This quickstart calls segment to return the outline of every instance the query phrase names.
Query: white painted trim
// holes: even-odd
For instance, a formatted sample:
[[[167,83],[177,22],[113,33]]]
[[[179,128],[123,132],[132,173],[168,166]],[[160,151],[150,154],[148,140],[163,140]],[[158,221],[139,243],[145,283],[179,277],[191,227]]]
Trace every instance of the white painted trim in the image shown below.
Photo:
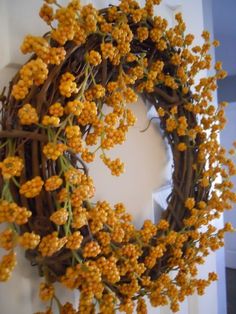
[[[183,6],[180,4],[166,4],[167,7],[174,12],[175,11],[177,10],[180,11],[180,8]]]
[[[171,8],[173,9],[171,10],[177,10],[175,9],[183,5],[183,0],[165,0],[164,3]]]
[[[225,250],[225,251],[226,267],[236,269],[236,251],[234,250]]]
[[[174,27],[174,26],[176,22],[175,17],[176,13],[181,12],[182,12],[183,8],[183,0],[165,0],[164,3],[168,10],[169,10],[171,17],[172,21],[172,25],[170,25],[168,26]]]
[[[225,109],[226,112],[232,112],[230,111],[234,112],[235,115],[236,104],[235,100],[234,102],[229,102],[227,107]]]
[[[22,66],[22,64],[16,63],[10,63],[5,66],[8,68],[10,68],[17,69],[17,70],[21,68]]]
[[[0,0],[0,34],[1,42],[0,61],[0,69],[6,66],[7,64],[10,60],[10,49],[9,22],[8,13],[9,13],[7,9],[7,4],[6,0]]]

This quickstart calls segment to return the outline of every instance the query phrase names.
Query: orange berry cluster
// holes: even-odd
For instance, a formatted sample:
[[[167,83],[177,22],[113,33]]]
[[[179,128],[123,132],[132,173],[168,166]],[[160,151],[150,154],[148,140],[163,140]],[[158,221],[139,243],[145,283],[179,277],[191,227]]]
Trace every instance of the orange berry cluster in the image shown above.
[[[12,94],[17,100],[20,99],[24,99],[27,94],[28,94],[29,90],[34,83],[37,86],[43,84],[47,77],[48,73],[47,65],[39,58],[30,61],[20,69],[20,80],[14,85],[12,90]]]
[[[67,97],[67,98],[71,97],[72,94],[78,92],[78,89],[76,83],[73,81],[75,81],[75,77],[71,74],[72,73],[66,72],[61,77],[59,88],[61,95]]]
[[[42,19],[48,24],[50,24],[53,20],[53,10],[50,6],[45,3],[41,8],[39,14]],[[56,1],[50,1],[52,2],[49,1],[51,0],[45,2],[51,3],[54,3]]]
[[[62,238],[58,238],[58,234],[57,232],[53,232],[53,233],[43,237],[39,245],[39,251],[42,255],[43,256],[51,256],[58,251],[65,245],[67,241],[66,237]]]
[[[61,143],[56,144],[52,143],[47,143],[43,148],[43,152],[48,159],[57,160],[63,153],[67,148],[66,145],[65,145]]]
[[[7,180],[15,176],[20,176],[23,168],[24,168],[24,164],[22,159],[20,157],[14,156],[13,156],[5,158],[1,163],[0,161],[0,167],[2,174],[3,178]]]
[[[14,233],[11,229],[8,229],[4,230],[4,231],[0,233],[0,247],[6,250],[11,250],[15,246],[14,239],[15,241],[14,237]]]
[[[36,109],[29,104],[24,104],[18,111],[18,115],[20,122],[20,124],[25,125],[29,125],[38,123],[39,118],[37,113]]]
[[[72,227],[76,229],[79,229],[88,224],[87,217],[87,213],[85,208],[81,207],[75,207],[73,211],[73,218]]]
[[[97,118],[97,107],[95,102],[91,102],[87,101],[83,103],[83,109],[81,113],[78,118],[78,123],[84,126],[88,124],[90,124],[94,122]]]
[[[89,163],[94,161],[95,157],[95,153],[89,152],[88,149],[83,149],[83,151],[81,155],[82,159],[86,162]]]
[[[67,237],[67,240],[66,247],[71,250],[78,250],[80,248],[83,238],[83,237],[79,231],[77,231]]]
[[[102,59],[100,53],[96,51],[92,50],[89,53],[88,58],[88,62],[92,65],[96,66],[100,64],[102,61]]]
[[[106,166],[111,170],[111,174],[117,176],[124,172],[124,163],[120,161],[120,159],[118,158],[112,161],[111,159],[107,157],[102,155],[101,158]]]
[[[44,117],[43,115],[42,124],[42,125],[47,126],[58,127],[60,122],[60,119],[58,117],[45,115]]]
[[[65,112],[68,114],[70,113],[78,117],[79,117],[83,109],[83,105],[84,106],[82,102],[78,100],[73,100],[75,101],[69,101],[66,106],[65,108]]]
[[[21,235],[18,239],[18,243],[23,247],[26,249],[35,249],[38,245],[40,241],[40,236],[34,233],[35,232],[28,233],[30,232],[25,232],[25,233]]]
[[[3,281],[3,282],[8,280],[10,278],[11,274],[14,269],[16,265],[16,254],[13,252],[11,252],[6,255],[3,256],[0,262],[0,282]]]
[[[83,250],[83,255],[85,258],[92,257],[96,257],[101,251],[99,244],[95,242],[90,242],[86,244]]]
[[[40,287],[39,296],[42,301],[49,301],[53,298],[54,294],[54,287],[51,285],[47,283],[42,282],[40,285]]]
[[[19,207],[16,203],[12,202],[9,202],[5,200],[0,200],[0,223],[6,222],[11,223],[16,223],[16,224],[20,225],[24,224],[28,222],[28,218],[32,215],[31,211],[27,210],[27,208],[23,207]]]
[[[85,96],[88,101],[90,101],[102,98],[105,96],[105,92],[106,92],[105,88],[100,84],[96,84],[91,87],[91,88],[86,91]]]
[[[50,115],[54,116],[55,117],[62,117],[64,113],[64,109],[62,105],[61,104],[57,102],[57,103],[52,104],[49,108],[49,111]]]
[[[71,167],[64,173],[65,179],[68,183],[69,183],[73,185],[77,185],[81,182],[82,178],[82,172],[78,169]]]
[[[62,185],[63,181],[59,176],[53,176],[49,178],[48,178],[45,183],[45,187],[46,191],[53,191],[57,189]]]
[[[43,180],[38,176],[37,176],[31,180],[28,181],[21,185],[19,192],[23,195],[28,198],[33,198],[38,195],[39,195],[44,184]]]
[[[62,208],[56,211],[50,216],[50,220],[56,224],[57,225],[64,225],[67,221],[68,217],[68,213],[66,209],[64,208]]]
[[[35,52],[39,58],[40,58],[47,64],[49,63],[58,65],[64,60],[66,53],[65,49],[62,47],[51,47],[47,39],[37,36],[27,35],[24,40],[21,46],[21,50],[23,54]]]

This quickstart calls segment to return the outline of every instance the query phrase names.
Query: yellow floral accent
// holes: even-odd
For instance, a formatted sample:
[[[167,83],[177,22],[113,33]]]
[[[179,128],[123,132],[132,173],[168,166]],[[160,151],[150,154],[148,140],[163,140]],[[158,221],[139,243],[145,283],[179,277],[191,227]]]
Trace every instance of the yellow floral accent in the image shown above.
[[[0,161],[0,168],[4,179],[9,179],[15,176],[20,176],[22,171],[24,167],[24,165],[23,160],[19,157],[15,156],[13,157],[9,157],[5,158],[1,163]]]

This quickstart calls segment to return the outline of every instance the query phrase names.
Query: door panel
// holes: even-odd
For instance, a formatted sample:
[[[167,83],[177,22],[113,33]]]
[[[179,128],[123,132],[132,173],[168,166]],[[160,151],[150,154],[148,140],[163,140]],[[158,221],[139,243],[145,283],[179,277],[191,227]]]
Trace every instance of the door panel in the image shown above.
[[[1,0],[1,6],[4,1],[8,11],[8,25],[4,19],[0,19],[0,29],[6,29],[4,37],[7,49],[7,60],[4,64],[0,63],[0,67],[8,63],[20,64],[28,58],[19,54],[19,47],[24,35],[28,33],[41,34],[47,30],[43,22],[39,20],[37,11],[42,4],[42,0],[36,0],[32,1],[28,0],[13,0],[9,1]],[[38,283],[37,272],[26,261],[24,264],[24,257],[21,255],[19,264],[10,282],[6,284],[0,284],[0,292],[1,314],[12,314],[16,312],[19,314],[30,314],[38,310],[43,310],[37,299]],[[136,136],[131,136],[131,140],[133,147],[140,147],[140,152],[145,150],[153,153],[154,148],[152,143],[155,141],[155,146],[160,146],[155,152],[155,156],[152,160],[148,159],[148,171],[149,175],[146,192],[150,191],[150,196],[144,198],[141,210],[136,210],[132,198],[130,203],[132,213],[134,216],[136,226],[140,226],[143,220],[147,218],[154,219],[154,210],[152,206],[152,191],[162,184],[164,177],[158,182],[156,182],[158,167],[162,167],[165,160],[164,148],[161,143],[160,136],[154,126],[151,126],[146,140],[138,141]],[[200,37],[203,27],[202,0],[163,0],[162,4],[156,8],[156,13],[166,18],[171,26],[174,24],[174,14],[178,11],[182,11],[189,31],[197,35],[197,41],[200,41]],[[202,297],[194,296],[187,299],[181,306],[180,314],[198,314],[202,313],[213,314],[217,314],[217,300],[216,283],[206,290],[206,295]],[[206,277],[208,271],[214,271],[216,268],[216,259],[214,253],[209,258],[206,265],[201,268],[199,274],[200,277]],[[140,117],[141,124],[136,129],[136,134],[142,134],[139,131],[147,121],[144,105],[139,103],[140,106],[134,105],[136,112]],[[0,70],[0,87],[4,81],[6,84],[17,68],[8,67]],[[116,194],[116,190],[120,189],[121,195],[125,195],[127,188],[130,184],[128,178],[121,185],[109,190],[108,194]],[[163,307],[159,309],[155,309],[148,305],[148,314],[169,314],[171,313],[168,307]],[[117,0],[93,0],[94,5],[99,8],[108,5],[109,3],[118,4]],[[107,190],[110,185],[106,185],[99,193],[99,198],[107,198]],[[60,297],[64,295],[64,299],[69,298],[72,300],[78,299],[72,294],[65,295],[62,291]],[[146,180],[145,172],[139,174],[139,180]],[[132,197],[140,193],[143,199],[144,191],[136,191]],[[98,163],[92,170],[96,177],[96,166],[99,170]],[[148,153],[143,159],[145,160],[150,157]],[[161,161],[156,166],[156,160]],[[129,162],[131,158],[126,154]],[[6,299],[5,295],[12,296]],[[103,167],[102,172],[107,171]],[[86,0],[84,3],[91,2]],[[25,275],[22,279],[22,273]],[[133,188],[137,188],[136,184]],[[127,201],[129,204],[129,197]],[[65,0],[61,1],[62,4]]]
[[[227,124],[225,128],[221,133],[220,139],[223,146],[228,150],[232,147],[232,143],[235,141],[236,135],[235,113],[235,109],[236,103],[230,103],[226,109],[226,112]],[[226,261],[226,265],[227,267],[236,269],[236,234],[234,233],[227,233],[225,236],[225,241]],[[224,218],[225,222],[229,222],[228,221],[232,222],[233,226],[236,227],[236,223],[235,206],[232,211],[228,211],[224,213]],[[236,180],[235,176],[231,178],[234,185],[234,192],[236,189]]]

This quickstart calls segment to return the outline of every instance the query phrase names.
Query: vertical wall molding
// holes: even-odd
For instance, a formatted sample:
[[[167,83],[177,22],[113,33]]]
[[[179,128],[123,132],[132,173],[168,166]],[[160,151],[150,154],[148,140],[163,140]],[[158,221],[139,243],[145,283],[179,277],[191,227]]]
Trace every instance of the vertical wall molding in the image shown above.
[[[173,11],[180,10],[180,9],[183,5],[183,0],[167,0],[163,2],[170,8],[168,9],[171,9]]]
[[[171,17],[172,21],[171,20],[172,24],[173,25],[169,25],[173,27],[175,24],[175,14],[178,12],[182,12],[183,6],[183,0],[167,0],[165,1],[164,2],[165,6],[166,6],[170,13],[169,13]]]
[[[9,63],[10,59],[10,48],[9,31],[9,27],[8,12],[6,4],[6,0],[0,0],[0,35],[1,41],[0,60],[0,69],[4,67]]]

